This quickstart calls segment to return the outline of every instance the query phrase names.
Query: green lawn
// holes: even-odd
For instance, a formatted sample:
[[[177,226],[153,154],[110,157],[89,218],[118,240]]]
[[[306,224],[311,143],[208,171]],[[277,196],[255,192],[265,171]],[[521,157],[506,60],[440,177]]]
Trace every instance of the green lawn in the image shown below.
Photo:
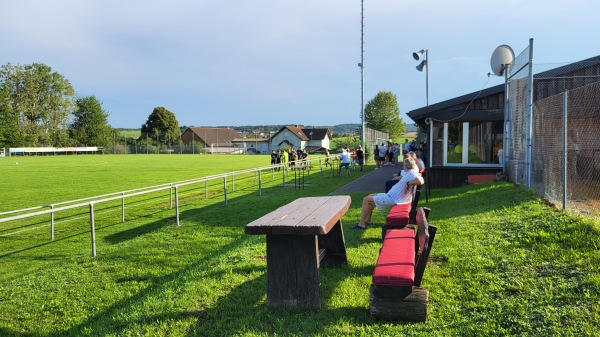
[[[228,172],[269,165],[271,156],[263,155],[231,156],[227,155],[181,155],[177,154],[145,155],[110,155],[34,156],[0,158],[0,171],[5,179],[2,179],[3,201],[0,205],[0,212],[10,210],[69,200],[167,183],[180,181]]]
[[[362,232],[348,229],[359,218],[361,194],[352,195],[353,205],[343,219],[349,266],[321,269],[323,310],[272,309],[266,306],[265,237],[244,235],[244,225],[277,207],[302,196],[325,195],[348,182],[346,177],[335,177],[314,169],[304,190],[282,185],[281,174],[262,173],[263,192],[259,197],[255,176],[236,177],[236,191],[228,191],[228,205],[223,204],[222,186],[212,186],[209,198],[205,198],[203,186],[193,186],[181,192],[181,227],[174,224],[174,212],[163,196],[142,198],[127,206],[127,222],[120,222],[120,208],[106,206],[96,214],[98,257],[90,257],[89,218],[75,214],[57,218],[55,241],[49,241],[47,219],[36,219],[34,224],[0,224],[0,336],[502,336],[595,336],[600,326],[600,228],[592,220],[560,213],[521,187],[505,183],[466,186],[455,189],[433,190],[427,206],[431,208],[430,222],[439,227],[422,286],[430,290],[429,318],[426,323],[395,323],[372,321],[368,311],[371,276],[380,245],[380,227],[376,225]],[[143,155],[107,155],[101,156],[33,157],[0,159],[4,210],[187,179],[268,164],[268,156]],[[381,224],[385,215],[376,212],[375,223]],[[353,179],[365,173],[353,172]]]
[[[137,139],[139,138],[141,134],[141,130],[137,129],[139,130],[121,130],[120,129],[119,134],[121,137],[125,137],[131,139]]]

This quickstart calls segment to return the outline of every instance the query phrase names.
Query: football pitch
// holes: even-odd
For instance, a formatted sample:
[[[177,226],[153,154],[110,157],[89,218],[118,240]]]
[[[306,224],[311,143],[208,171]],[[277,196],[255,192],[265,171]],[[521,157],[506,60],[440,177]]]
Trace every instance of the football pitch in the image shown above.
[[[118,155],[107,154],[103,155],[17,156],[0,158],[0,166],[2,190],[2,203],[0,203],[0,212],[49,204],[127,190],[169,183],[269,165],[270,157],[266,155],[182,155],[175,154],[155,155]]]

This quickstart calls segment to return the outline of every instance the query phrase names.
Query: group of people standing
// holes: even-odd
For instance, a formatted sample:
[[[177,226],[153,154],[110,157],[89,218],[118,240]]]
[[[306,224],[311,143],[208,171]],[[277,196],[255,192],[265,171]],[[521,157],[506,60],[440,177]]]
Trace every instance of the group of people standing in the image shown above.
[[[374,154],[374,158],[376,162],[376,169],[385,166],[391,165],[396,166],[400,152],[400,147],[398,143],[393,143],[388,140],[387,145],[381,142],[381,145],[375,145],[373,150]]]
[[[387,143],[381,143],[381,145],[374,145],[373,151],[376,164],[375,169],[390,165],[395,167],[397,164],[401,152],[404,155],[410,152],[414,152],[420,159],[425,159],[425,144],[422,140],[418,145],[415,140],[410,142],[405,138],[405,143],[402,145],[388,141]]]
[[[403,146],[404,153],[411,152],[415,152],[424,162],[426,159],[426,143],[423,141],[421,141],[417,144],[415,140],[412,140],[410,143],[406,138],[404,143]]]
[[[405,156],[412,157],[415,162],[415,166],[421,171],[424,167],[424,155],[425,145],[423,141],[417,145],[415,141],[410,142],[406,139],[403,145],[389,141],[380,145],[374,145],[373,151],[373,155],[376,165],[375,169],[390,165],[395,167],[398,162],[398,158],[401,152]],[[271,165],[285,164],[277,167],[277,170],[290,168],[293,170],[300,163],[304,162],[309,155],[304,148],[295,150],[293,147],[286,150],[271,151]],[[363,148],[359,145],[357,149],[351,151],[349,146],[344,147],[338,157],[340,161],[336,174],[340,175],[342,168],[345,168],[346,174],[349,178],[351,176],[350,171],[358,166],[359,170],[363,171],[365,160],[365,154]],[[325,149],[325,167],[332,165],[329,149]]]
[[[284,165],[276,167],[279,172],[283,166],[286,171],[289,168],[293,170],[296,168],[296,164],[301,164],[306,161],[308,154],[305,149],[299,149],[295,150],[293,147],[286,150],[281,150],[281,149],[277,151],[273,150],[271,154],[271,165],[277,165],[282,164]]]

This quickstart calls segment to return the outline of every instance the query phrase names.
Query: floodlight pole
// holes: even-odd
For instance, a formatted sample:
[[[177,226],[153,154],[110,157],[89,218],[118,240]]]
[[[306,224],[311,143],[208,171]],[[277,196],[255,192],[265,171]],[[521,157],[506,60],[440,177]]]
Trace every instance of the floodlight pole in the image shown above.
[[[429,117],[428,80],[429,77],[428,74],[429,65],[428,60],[428,49],[422,49],[421,51],[413,53],[413,58],[418,62],[424,53],[425,56],[424,60],[415,68],[419,71],[422,71],[424,66],[426,73],[426,108],[425,106],[426,117],[425,121],[428,125],[427,142],[429,146],[428,161],[427,167],[430,168],[432,165],[432,157],[433,145],[431,141],[432,136],[433,124]]]
[[[366,151],[365,144],[365,127],[364,104],[364,0],[361,0],[361,61],[359,65],[361,69],[361,123],[362,121],[361,130],[361,142],[363,151]]]

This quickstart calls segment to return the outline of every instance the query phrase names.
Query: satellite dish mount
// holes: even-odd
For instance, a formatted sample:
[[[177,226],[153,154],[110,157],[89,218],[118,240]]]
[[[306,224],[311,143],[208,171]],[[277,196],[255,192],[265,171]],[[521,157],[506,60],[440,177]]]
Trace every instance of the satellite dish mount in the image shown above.
[[[490,62],[491,68],[493,73],[497,76],[504,76],[506,71],[514,64],[515,57],[514,52],[510,46],[506,45],[501,45],[496,48],[492,54]]]

